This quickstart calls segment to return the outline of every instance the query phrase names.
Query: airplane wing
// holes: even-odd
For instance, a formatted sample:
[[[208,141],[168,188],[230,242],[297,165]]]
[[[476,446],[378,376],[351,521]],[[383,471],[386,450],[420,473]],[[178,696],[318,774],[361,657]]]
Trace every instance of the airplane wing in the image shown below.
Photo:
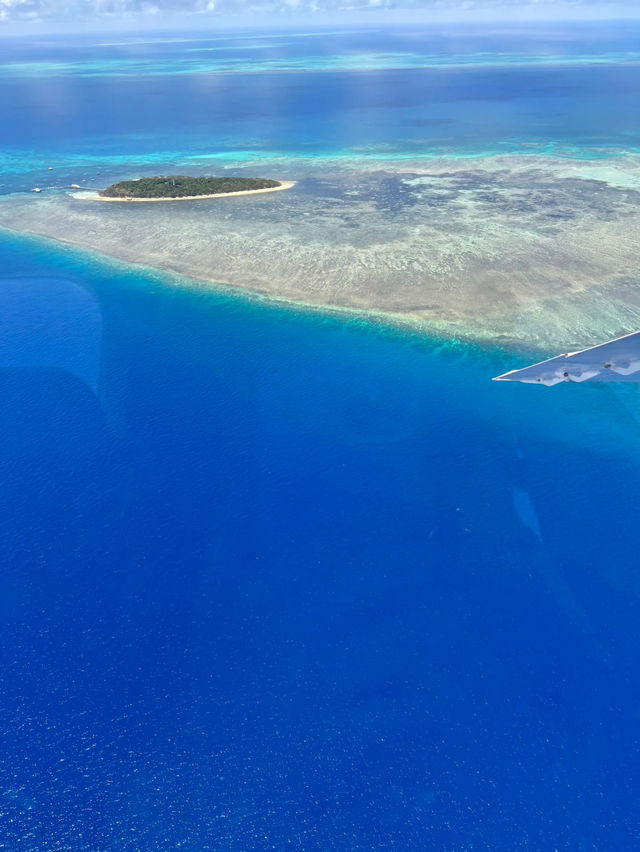
[[[493,381],[515,381],[553,386],[561,382],[640,382],[640,331],[579,351],[563,354],[519,370],[514,370],[494,378]]]

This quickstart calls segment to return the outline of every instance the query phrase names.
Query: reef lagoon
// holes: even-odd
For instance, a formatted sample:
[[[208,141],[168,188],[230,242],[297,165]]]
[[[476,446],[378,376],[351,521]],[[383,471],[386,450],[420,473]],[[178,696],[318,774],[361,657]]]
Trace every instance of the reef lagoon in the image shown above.
[[[0,843],[12,850],[402,850],[636,849],[638,836],[640,591],[633,509],[640,498],[640,396],[635,385],[564,384],[552,389],[489,381],[530,358],[637,329],[639,158],[636,103],[640,71],[636,31],[616,25],[532,27],[527,29],[299,31],[2,40],[0,84],[0,243],[0,553],[2,560]],[[162,205],[107,205],[73,196],[72,183],[93,190],[134,176],[179,173],[260,176],[297,182],[287,193]]]

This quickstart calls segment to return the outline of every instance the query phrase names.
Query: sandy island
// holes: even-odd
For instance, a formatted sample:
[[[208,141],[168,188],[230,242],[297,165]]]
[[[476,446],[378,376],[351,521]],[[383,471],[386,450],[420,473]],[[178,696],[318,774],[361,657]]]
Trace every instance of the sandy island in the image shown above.
[[[155,198],[113,197],[102,196],[98,193],[90,190],[83,190],[71,194],[73,198],[78,198],[84,200],[97,200],[105,202],[139,202],[144,203],[151,202],[188,201],[218,198],[234,196],[233,197],[268,193],[285,190],[292,188],[296,183],[295,181],[282,181],[279,186],[250,190],[243,190],[232,192],[175,197]]]

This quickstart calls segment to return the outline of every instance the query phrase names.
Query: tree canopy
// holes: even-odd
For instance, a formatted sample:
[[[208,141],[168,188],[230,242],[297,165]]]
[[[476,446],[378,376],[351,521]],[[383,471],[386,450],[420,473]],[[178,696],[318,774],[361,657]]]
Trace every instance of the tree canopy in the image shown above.
[[[156,176],[134,180],[122,181],[114,184],[99,193],[102,197],[121,198],[176,198],[193,197],[216,194],[229,194],[242,191],[275,188],[280,186],[280,181],[259,178],[229,177],[220,178],[212,177],[165,176]]]

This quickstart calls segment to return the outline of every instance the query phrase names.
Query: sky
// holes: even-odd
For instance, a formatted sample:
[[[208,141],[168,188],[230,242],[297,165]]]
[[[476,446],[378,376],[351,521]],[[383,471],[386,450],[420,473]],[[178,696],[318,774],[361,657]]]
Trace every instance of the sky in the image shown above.
[[[230,23],[278,26],[287,20],[312,22],[321,26],[345,23],[417,20],[437,23],[450,21],[575,20],[640,18],[640,0],[0,0],[0,33],[62,31],[66,29],[101,28],[110,30],[147,28],[162,29],[210,27]]]

